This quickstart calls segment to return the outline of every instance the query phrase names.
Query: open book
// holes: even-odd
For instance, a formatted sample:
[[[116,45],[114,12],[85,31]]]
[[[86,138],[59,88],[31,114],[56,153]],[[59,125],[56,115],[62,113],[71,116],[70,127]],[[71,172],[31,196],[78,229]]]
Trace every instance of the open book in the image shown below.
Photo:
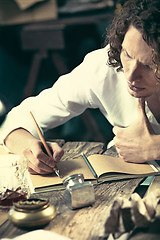
[[[72,159],[68,159],[64,161],[63,160],[58,163],[57,166],[60,171],[60,173],[63,178],[61,180],[55,173],[47,175],[40,176],[42,175],[30,175],[33,186],[36,192],[40,192],[53,190],[58,189],[64,189],[63,181],[66,177],[71,175],[80,173],[84,175],[84,179],[90,181],[94,183],[116,180],[134,178],[143,177],[152,175],[156,175],[160,174],[160,167],[156,161],[151,161],[147,163],[142,163],[144,164],[139,163],[137,164],[124,162],[121,158],[106,156],[108,155],[93,154],[88,157],[89,161],[98,176],[98,180],[94,177],[91,171],[82,157]]]
[[[138,164],[124,162],[121,158],[98,154],[93,154],[88,157],[89,161],[98,176],[98,180],[94,177],[91,171],[82,157],[68,158],[66,160],[62,159],[57,165],[57,166],[60,171],[60,173],[63,178],[60,178],[54,173],[47,175],[35,175],[27,174],[27,180],[31,193],[35,191],[36,192],[41,192],[59,189],[64,189],[63,180],[67,177],[71,175],[80,173],[84,175],[84,179],[90,181],[94,183],[99,183],[107,181],[111,181],[116,180],[143,177],[152,175],[156,175],[160,174],[160,167],[158,163],[159,161],[151,161],[147,163],[136,163]],[[1,171],[5,162],[5,166],[6,164],[11,162],[16,159],[21,157],[13,154],[9,154],[5,152],[2,146],[0,146],[0,165]]]

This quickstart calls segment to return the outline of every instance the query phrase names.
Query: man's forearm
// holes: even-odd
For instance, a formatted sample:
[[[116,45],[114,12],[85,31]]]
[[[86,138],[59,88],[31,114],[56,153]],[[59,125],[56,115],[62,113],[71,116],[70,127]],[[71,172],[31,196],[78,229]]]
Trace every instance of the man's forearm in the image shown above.
[[[153,135],[152,139],[152,143],[150,151],[152,152],[150,153],[154,156],[152,158],[156,160],[160,160],[160,135]]]
[[[13,131],[6,137],[5,142],[6,147],[12,152],[16,154],[23,154],[24,149],[29,148],[31,141],[33,141],[33,139],[35,139],[28,131],[22,128],[18,128],[20,129],[17,129]]]

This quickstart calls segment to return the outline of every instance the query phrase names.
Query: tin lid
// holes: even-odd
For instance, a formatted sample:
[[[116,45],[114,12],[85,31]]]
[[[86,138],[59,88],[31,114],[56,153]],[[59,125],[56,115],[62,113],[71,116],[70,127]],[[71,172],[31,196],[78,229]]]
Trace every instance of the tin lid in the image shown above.
[[[28,199],[22,200],[13,204],[13,208],[14,207],[16,211],[21,211],[25,212],[36,211],[40,211],[38,210],[43,209],[49,206],[49,200],[47,199],[30,198],[32,199]]]
[[[84,178],[83,174],[79,173],[80,174],[74,174],[67,177],[63,180],[63,183],[66,188],[67,186],[67,188],[76,184],[80,184],[84,182]]]

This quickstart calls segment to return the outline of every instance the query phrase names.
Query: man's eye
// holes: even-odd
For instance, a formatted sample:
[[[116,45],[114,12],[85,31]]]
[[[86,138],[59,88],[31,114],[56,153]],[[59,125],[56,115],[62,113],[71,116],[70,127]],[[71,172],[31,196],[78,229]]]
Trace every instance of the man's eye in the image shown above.
[[[123,51],[124,55],[129,58],[131,59],[130,55],[124,50]]]
[[[145,65],[145,68],[149,70],[153,70],[153,68],[149,65]]]

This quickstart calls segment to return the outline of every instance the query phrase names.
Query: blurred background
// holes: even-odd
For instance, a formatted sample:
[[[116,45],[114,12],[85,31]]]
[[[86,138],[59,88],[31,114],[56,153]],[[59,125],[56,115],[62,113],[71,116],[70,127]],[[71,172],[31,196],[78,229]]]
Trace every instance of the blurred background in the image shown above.
[[[0,124],[2,124],[7,113],[11,108],[17,105],[24,99],[29,96],[36,95],[44,89],[52,86],[59,76],[68,72],[81,63],[85,55],[89,52],[104,46],[106,38],[106,29],[111,22],[114,16],[124,3],[124,1],[108,0],[0,0]],[[113,137],[111,125],[107,121],[97,109],[95,110],[88,110],[82,115],[71,120],[65,124],[47,132],[45,137],[51,139],[62,138],[68,141],[102,141],[107,144]]]

